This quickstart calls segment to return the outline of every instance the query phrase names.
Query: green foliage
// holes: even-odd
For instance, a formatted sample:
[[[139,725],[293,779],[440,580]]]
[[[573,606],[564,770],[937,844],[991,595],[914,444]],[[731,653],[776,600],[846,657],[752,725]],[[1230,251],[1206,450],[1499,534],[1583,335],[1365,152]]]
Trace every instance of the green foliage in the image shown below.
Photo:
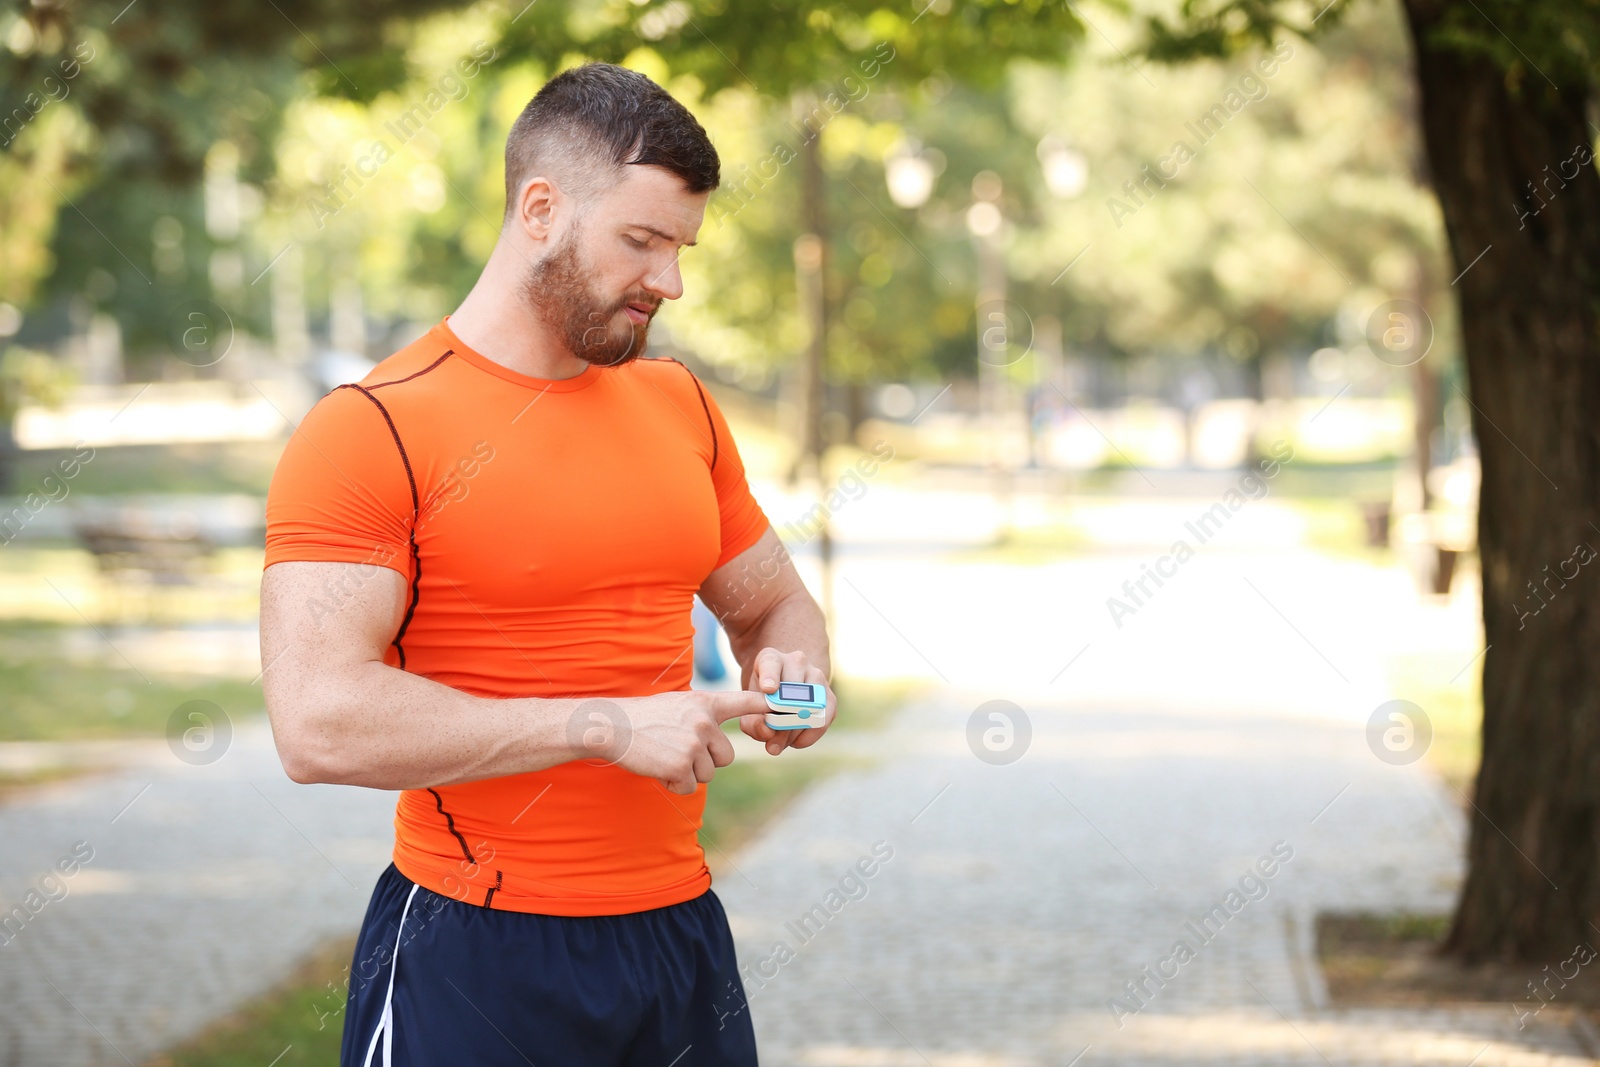
[[[1449,280],[1440,263],[1443,235],[1437,207],[1414,158],[1415,133],[1406,110],[1414,91],[1405,72],[1402,29],[1390,8],[1367,4],[1315,42],[1281,40],[1279,56],[1259,48],[1226,59],[1134,67],[1109,45],[1074,68],[1022,64],[1013,76],[1012,105],[1018,126],[1036,138],[1050,132],[1078,145],[1092,162],[1089,187],[1079,200],[1049,203],[1035,229],[1020,233],[1010,254],[1016,299],[1037,316],[1046,310],[1061,317],[1069,343],[1131,354],[1156,353],[1169,360],[1209,350],[1247,361],[1262,353],[1359,343],[1364,314],[1391,296],[1441,292]],[[1450,330],[1450,315],[1434,313],[1442,333]],[[1082,249],[1084,257],[1065,276],[1057,276]]]
[[[1377,298],[1437,285],[1438,214],[1414,160],[1403,28],[1391,6],[1340,0],[1330,7],[1188,1],[1167,22],[1097,16],[1091,35],[1069,5],[998,0],[892,8],[851,0],[820,5],[723,0],[545,2],[433,12],[444,4],[410,3],[387,15],[295,5],[278,11],[217,4],[186,26],[160,5],[69,5],[56,14],[0,14],[0,42],[33,36],[3,80],[12,97],[83,40],[94,48],[64,100],[47,106],[0,159],[8,210],[0,213],[0,298],[22,303],[32,279],[47,279],[29,306],[79,299],[118,318],[130,353],[165,351],[174,307],[201,296],[219,301],[241,331],[269,334],[271,279],[247,285],[292,243],[316,321],[339,279],[358,278],[370,316],[426,322],[448,311],[470,286],[499,232],[503,132],[551,71],[591,57],[620,61],[650,74],[697,112],[724,156],[724,187],[713,196],[700,246],[683,257],[687,294],[661,316],[664,337],[758,385],[791,361],[805,339],[796,304],[792,243],[799,229],[802,141],[793,102],[805,97],[827,107],[821,145],[829,242],[830,376],[835,382],[970,374],[975,366],[975,248],[965,220],[975,174],[1000,173],[1010,297],[1032,320],[1059,319],[1069,350],[1185,358],[1215,350],[1249,361],[1259,352],[1350,341],[1351,326]],[[1236,87],[1267,39],[1299,28],[1317,34],[1249,106],[1134,218],[1110,210],[1126,183],[1169,154],[1185,125]],[[251,214],[238,238],[209,234],[196,179],[219,145],[232,153]],[[884,185],[884,154],[908,137],[939,151],[945,163],[930,201],[916,210],[894,206]],[[1055,201],[1045,187],[1034,148],[1047,133],[1079,148],[1090,161],[1090,189],[1074,202]],[[391,124],[482,42],[494,55],[408,139],[395,138]],[[1172,59],[1226,52],[1230,63],[1132,64],[1143,37],[1150,53]],[[218,291],[212,272],[218,250],[238,256],[243,280]],[[369,165],[380,140],[391,150],[377,168]]]
[[[1509,85],[1542,96],[1559,86],[1566,88],[1592,87],[1600,82],[1600,4],[1593,0],[1477,0],[1473,3],[1455,3],[1445,6],[1440,24],[1433,32],[1436,41],[1468,54],[1484,55],[1506,71]]]
[[[455,6],[447,0],[345,4],[292,0],[266,5],[188,0],[161,3],[85,0],[39,4],[17,0],[0,10],[0,146],[0,184],[6,205],[0,212],[0,300],[37,304],[98,288],[102,309],[117,315],[130,348],[163,342],[167,318],[179,302],[213,296],[205,268],[208,250],[197,186],[211,145],[224,140],[240,149],[242,178],[259,181],[271,174],[278,119],[286,105],[304,90],[302,71],[331,72],[351,95],[375,95],[401,75],[387,45],[396,27],[431,11]],[[164,218],[181,225],[182,269],[156,270],[153,229]],[[355,84],[336,72],[346,64],[364,79]]]
[[[674,74],[690,74],[711,93],[733,86],[752,88],[759,94],[784,99],[797,91],[828,84],[851,71],[851,58],[886,41],[896,51],[894,81],[908,85],[935,74],[978,85],[995,85],[1004,74],[996,56],[1062,58],[1083,34],[1083,24],[1069,5],[1046,0],[931,0],[922,4],[890,7],[876,0],[675,0],[666,4],[637,4],[630,0],[589,0],[570,4],[536,3],[509,19],[501,40],[508,52],[557,66],[563,57],[579,55],[618,63],[643,45],[668,58]]]
[[[61,363],[44,354],[13,344],[0,352],[0,427],[9,424],[22,405],[31,402],[53,407],[63,401],[76,376]]]
[[[1486,56],[1507,73],[1508,84],[1542,94],[1556,87],[1590,87],[1600,78],[1600,3],[1595,0],[1444,0],[1438,3],[1414,4],[1438,19],[1429,31],[1434,42],[1454,48],[1464,54]],[[1310,9],[1302,0],[1183,0],[1175,16],[1146,15],[1144,53],[1167,63],[1230,55],[1258,46],[1266,46],[1285,33],[1307,38],[1329,30],[1358,5],[1358,0],[1317,0]]]
[[[1355,0],[1321,0],[1315,12],[1307,12],[1305,4],[1280,0],[1182,0],[1176,19],[1161,15],[1146,15],[1144,20],[1147,39],[1142,51],[1155,60],[1174,63],[1233,55],[1254,48],[1269,48],[1284,31],[1306,37],[1330,29],[1349,9]]]

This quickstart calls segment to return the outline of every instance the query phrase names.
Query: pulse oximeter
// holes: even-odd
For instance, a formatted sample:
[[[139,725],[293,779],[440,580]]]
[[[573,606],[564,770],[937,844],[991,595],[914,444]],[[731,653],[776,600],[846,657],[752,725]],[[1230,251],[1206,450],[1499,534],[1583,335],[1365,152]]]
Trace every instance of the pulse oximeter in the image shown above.
[[[776,692],[764,695],[769,710],[765,718],[766,725],[775,730],[794,730],[824,727],[827,722],[827,689],[821,684],[791,682],[780,682]]]

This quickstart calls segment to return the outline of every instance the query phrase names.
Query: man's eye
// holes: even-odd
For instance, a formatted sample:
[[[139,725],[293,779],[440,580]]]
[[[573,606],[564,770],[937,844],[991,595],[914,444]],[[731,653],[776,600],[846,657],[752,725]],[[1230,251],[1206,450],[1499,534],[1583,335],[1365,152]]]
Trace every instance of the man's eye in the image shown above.
[[[630,235],[624,235],[627,241],[634,246],[638,248],[645,248],[648,244],[648,238],[642,240]]]

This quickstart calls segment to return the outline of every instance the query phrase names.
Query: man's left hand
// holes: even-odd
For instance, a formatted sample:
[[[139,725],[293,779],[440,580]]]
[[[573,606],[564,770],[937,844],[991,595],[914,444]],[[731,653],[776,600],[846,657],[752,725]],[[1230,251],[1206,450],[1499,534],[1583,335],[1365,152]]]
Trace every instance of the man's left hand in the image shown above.
[[[823,671],[812,665],[803,651],[783,652],[768,646],[757,654],[750,675],[749,690],[769,694],[776,692],[780,681],[801,682],[823,685],[827,694],[827,718],[824,727],[798,730],[776,730],[765,724],[765,715],[748,715],[740,717],[740,728],[747,736],[765,743],[769,754],[777,755],[787,747],[806,748],[816,743],[833,723],[837,709],[835,696]]]

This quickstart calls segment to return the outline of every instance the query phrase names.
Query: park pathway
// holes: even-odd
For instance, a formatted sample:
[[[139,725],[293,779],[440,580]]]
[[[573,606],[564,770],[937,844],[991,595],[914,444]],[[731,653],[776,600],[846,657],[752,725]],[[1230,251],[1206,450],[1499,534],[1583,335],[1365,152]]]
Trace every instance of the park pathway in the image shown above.
[[[1332,1011],[1313,953],[1313,918],[1320,909],[1448,911],[1459,876],[1463,820],[1453,794],[1420,765],[1396,767],[1375,759],[1360,725],[1282,716],[1108,713],[1060,705],[1025,709],[1032,735],[1020,760],[996,766],[978,758],[968,740],[971,714],[986,696],[944,691],[906,707],[881,745],[878,767],[838,776],[809,791],[723,872],[716,887],[733,921],[765,1067],[1000,1067],[1209,1064],[1571,1065],[1591,1063],[1585,1036],[1547,1020],[1519,1032],[1509,1007],[1463,1011]],[[1277,848],[1271,877],[1240,881]],[[1193,958],[1173,954],[1181,939]]]
[[[118,771],[44,788],[0,806],[0,898],[8,912],[41,886],[55,895],[25,925],[0,936],[0,1067],[94,1067],[135,1064],[208,1026],[228,1011],[276,983],[325,938],[350,934],[359,924],[375,877],[388,861],[394,793],[340,787],[295,785],[282,772],[263,717],[239,722],[222,758],[202,767],[180,762],[163,740],[127,746]],[[93,857],[55,884],[44,880],[74,848]]]

